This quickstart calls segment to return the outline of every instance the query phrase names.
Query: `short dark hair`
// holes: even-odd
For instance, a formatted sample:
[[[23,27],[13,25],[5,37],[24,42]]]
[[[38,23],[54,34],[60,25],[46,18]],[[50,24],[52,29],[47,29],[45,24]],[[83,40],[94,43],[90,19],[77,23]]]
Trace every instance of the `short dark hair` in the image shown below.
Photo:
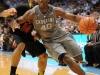
[[[17,17],[22,16],[28,9],[29,11],[29,9],[28,5],[24,4],[20,4],[15,7],[17,11]]]

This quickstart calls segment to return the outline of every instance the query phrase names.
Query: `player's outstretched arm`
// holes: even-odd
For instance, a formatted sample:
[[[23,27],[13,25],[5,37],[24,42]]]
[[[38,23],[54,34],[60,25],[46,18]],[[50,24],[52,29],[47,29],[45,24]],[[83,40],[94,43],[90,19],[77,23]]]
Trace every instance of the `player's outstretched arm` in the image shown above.
[[[60,16],[66,19],[68,19],[75,22],[79,22],[83,17],[84,16],[80,16],[72,14],[68,12],[67,12],[61,8],[57,7],[55,7],[55,10],[56,16]]]
[[[33,13],[31,9],[29,10],[22,16],[21,16],[18,18],[10,22],[9,25],[12,29],[14,32],[16,28],[20,28],[20,24],[21,24],[29,20],[32,20],[33,18]]]

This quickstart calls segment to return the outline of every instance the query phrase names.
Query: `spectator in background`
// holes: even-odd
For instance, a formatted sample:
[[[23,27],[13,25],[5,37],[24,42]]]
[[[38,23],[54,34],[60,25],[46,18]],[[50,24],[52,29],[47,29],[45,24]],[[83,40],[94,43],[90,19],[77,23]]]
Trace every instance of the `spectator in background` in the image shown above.
[[[95,0],[91,0],[92,4],[93,4],[93,8],[95,8],[97,1]]]
[[[99,46],[100,42],[100,31],[99,24],[96,30],[97,31],[93,31],[95,32],[91,34],[90,38],[87,42],[87,43],[84,47],[85,56],[86,62],[82,64],[84,65],[82,66],[93,66],[93,64],[96,68],[98,65],[98,58],[96,56],[95,51],[98,49],[95,49]]]
[[[3,25],[3,27],[8,28],[8,23],[7,18],[4,18]]]
[[[100,15],[97,20],[97,21],[100,25]]]
[[[94,50],[92,44],[91,46],[87,45],[91,42],[93,42],[93,35],[92,33],[90,39],[88,34],[87,37],[88,40],[87,43],[84,47],[85,58],[86,62],[82,64],[84,65],[82,66],[93,66],[93,64],[95,60],[94,56],[95,58],[94,54]]]
[[[65,26],[65,32],[69,33],[70,37],[74,39],[75,40],[72,34],[71,33],[71,28],[70,30],[69,26]]]
[[[4,41],[3,44],[3,51],[10,51],[10,48],[8,44]],[[8,30],[6,26],[3,26],[3,34],[7,35],[7,30]]]
[[[97,37],[97,42],[92,45],[96,46],[94,48],[95,59],[95,63],[93,65],[94,67],[99,68],[100,68],[100,23],[99,25],[99,29],[97,33],[98,34]]]

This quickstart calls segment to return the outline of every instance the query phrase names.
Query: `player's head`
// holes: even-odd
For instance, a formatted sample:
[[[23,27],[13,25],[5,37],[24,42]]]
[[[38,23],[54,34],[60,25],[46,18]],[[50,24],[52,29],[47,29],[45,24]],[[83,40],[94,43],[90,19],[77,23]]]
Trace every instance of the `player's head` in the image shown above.
[[[17,17],[22,16],[28,9],[29,11],[29,7],[24,4],[20,4],[16,6],[17,13]]]
[[[37,0],[38,4],[41,9],[47,7],[49,2],[49,0]]]

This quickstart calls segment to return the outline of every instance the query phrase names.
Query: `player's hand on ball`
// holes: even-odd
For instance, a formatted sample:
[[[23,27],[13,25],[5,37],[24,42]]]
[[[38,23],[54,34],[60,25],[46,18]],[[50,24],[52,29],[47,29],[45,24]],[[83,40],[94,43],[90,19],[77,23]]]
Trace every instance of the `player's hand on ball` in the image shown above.
[[[78,27],[81,33],[86,34],[90,34],[94,32],[97,28],[98,26],[98,24],[95,18],[94,20],[94,17],[83,17],[80,21]]]
[[[20,25],[15,21],[17,20],[14,20],[10,22],[9,25],[12,29],[13,33],[15,30],[16,29],[20,29]]]
[[[6,17],[15,15],[16,13],[17,12],[15,8],[11,8],[6,10],[5,10],[0,14],[4,17]]]

